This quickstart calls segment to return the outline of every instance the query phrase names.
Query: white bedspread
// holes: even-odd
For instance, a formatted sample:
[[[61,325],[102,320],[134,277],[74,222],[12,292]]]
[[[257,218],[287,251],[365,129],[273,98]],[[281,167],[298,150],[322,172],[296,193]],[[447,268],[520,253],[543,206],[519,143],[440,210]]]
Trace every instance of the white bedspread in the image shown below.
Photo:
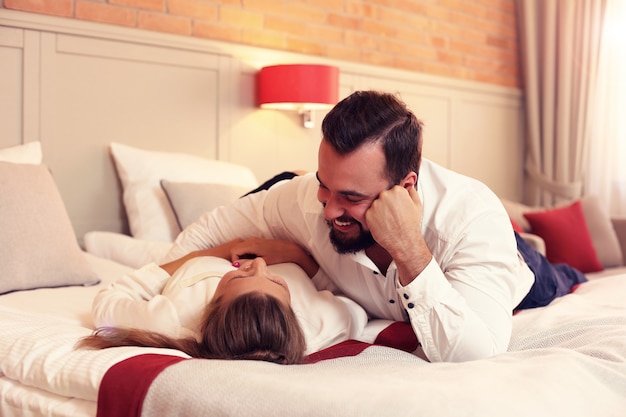
[[[544,308],[525,311],[515,317],[514,333],[509,352],[484,360],[462,363],[428,363],[408,353],[374,345],[355,357],[334,359],[311,365],[283,367],[262,363],[184,361],[165,370],[154,382],[144,404],[143,416],[251,415],[258,416],[379,416],[390,415],[413,416],[568,416],[624,416],[626,412],[626,307],[623,300],[626,293],[626,277],[616,277],[587,283],[571,294]]]
[[[524,311],[514,317],[514,329],[509,352],[485,360],[456,364],[431,364],[403,351],[373,345],[355,356],[327,360],[307,365],[283,366],[260,362],[232,361],[184,360],[165,369],[153,382],[145,399],[142,416],[191,416],[205,415],[240,416],[373,416],[392,415],[415,416],[591,416],[624,416],[626,408],[626,275],[598,279],[584,284],[576,291],[543,308]],[[169,350],[137,348],[118,348],[100,351],[73,350],[76,340],[92,331],[89,316],[90,299],[97,287],[26,292],[0,297],[0,413],[1,417],[22,416],[95,416],[100,381],[110,367],[126,358],[150,352],[186,357],[182,353]],[[116,266],[106,272],[102,285],[118,277],[123,268]],[[104,271],[108,266],[97,259],[96,264]],[[53,303],[42,302],[54,296]],[[36,306],[28,305],[34,298]]]

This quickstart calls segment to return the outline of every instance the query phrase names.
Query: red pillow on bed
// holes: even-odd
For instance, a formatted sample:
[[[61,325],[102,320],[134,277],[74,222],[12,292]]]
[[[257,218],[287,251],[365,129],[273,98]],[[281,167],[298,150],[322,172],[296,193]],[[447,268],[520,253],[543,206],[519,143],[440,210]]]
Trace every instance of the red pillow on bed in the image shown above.
[[[584,273],[602,271],[603,267],[598,258],[587,226],[580,200],[568,206],[543,211],[529,212],[523,214],[530,224],[532,233],[538,235],[544,239],[546,247],[546,258],[552,263],[566,263]]]

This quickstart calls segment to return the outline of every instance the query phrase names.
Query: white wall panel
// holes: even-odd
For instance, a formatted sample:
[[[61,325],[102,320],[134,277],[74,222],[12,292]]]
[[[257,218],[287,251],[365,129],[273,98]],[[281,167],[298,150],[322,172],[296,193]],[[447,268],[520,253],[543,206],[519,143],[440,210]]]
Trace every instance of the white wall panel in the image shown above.
[[[41,138],[45,161],[52,169],[79,237],[91,229],[122,230],[126,228],[121,199],[110,196],[120,196],[120,188],[115,176],[114,167],[106,146],[113,141],[148,149],[186,152],[209,158],[217,158],[218,116],[220,91],[220,60],[225,58],[195,52],[52,33],[42,33]]]
[[[2,118],[0,125],[0,147],[6,147],[16,145],[22,143],[23,132],[22,127],[24,99],[22,93],[24,86],[23,64],[24,60],[24,30],[15,28],[0,27],[0,114]]]
[[[450,150],[450,167],[455,170],[478,179],[486,183],[501,197],[517,201],[522,194],[523,148],[521,138],[521,110],[519,101],[502,98],[474,96],[464,97],[458,102],[458,114],[453,125],[454,133],[454,142]]]

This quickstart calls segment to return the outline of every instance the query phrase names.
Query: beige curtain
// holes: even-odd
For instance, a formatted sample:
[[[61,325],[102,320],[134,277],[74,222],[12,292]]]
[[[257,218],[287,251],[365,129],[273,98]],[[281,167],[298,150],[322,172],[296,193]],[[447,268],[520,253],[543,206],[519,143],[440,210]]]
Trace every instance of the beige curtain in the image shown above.
[[[525,203],[549,206],[563,200],[570,200],[581,196],[585,163],[584,156],[591,143],[587,115],[590,109],[596,78],[603,17],[606,0],[516,0],[520,33],[522,71],[525,95],[526,131],[526,188]]]
[[[585,172],[584,185],[584,194],[595,194],[602,200],[612,216],[626,217],[626,55],[626,0],[607,0],[607,6],[604,20],[597,88],[593,109],[589,115],[592,134],[592,145],[588,154],[588,166]]]

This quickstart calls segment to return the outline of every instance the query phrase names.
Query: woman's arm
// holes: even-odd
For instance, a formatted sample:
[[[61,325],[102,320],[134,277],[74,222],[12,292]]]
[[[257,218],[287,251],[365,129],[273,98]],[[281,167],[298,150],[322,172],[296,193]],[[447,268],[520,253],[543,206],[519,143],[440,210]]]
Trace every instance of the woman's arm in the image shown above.
[[[96,327],[110,326],[119,327],[131,327],[160,332],[174,337],[178,336],[180,325],[176,310],[169,299],[160,295],[165,284],[171,277],[157,265],[152,263],[124,276],[119,280],[100,290],[94,299],[92,306],[92,317]]]

